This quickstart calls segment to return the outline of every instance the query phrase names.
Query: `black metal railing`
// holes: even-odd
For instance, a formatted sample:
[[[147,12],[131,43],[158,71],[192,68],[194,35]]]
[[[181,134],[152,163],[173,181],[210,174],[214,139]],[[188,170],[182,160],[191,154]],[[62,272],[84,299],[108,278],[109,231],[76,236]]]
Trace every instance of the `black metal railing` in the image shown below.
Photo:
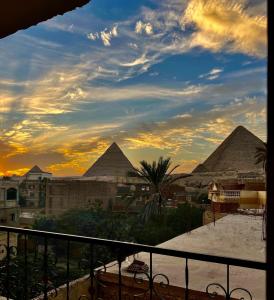
[[[0,226],[1,243],[0,248],[0,295],[13,300],[42,299],[46,300],[54,298],[70,300],[77,298],[71,296],[72,281],[84,275],[88,274],[89,285],[88,292],[78,297],[78,299],[115,299],[119,300],[124,299],[179,299],[190,300],[190,282],[189,261],[193,260],[221,264],[226,266],[226,286],[216,283],[209,283],[205,288],[204,293],[210,297],[218,297],[215,287],[222,292],[223,299],[233,299],[234,293],[240,291],[244,294],[241,299],[254,300],[252,293],[243,287],[230,288],[230,266],[235,266],[266,271],[266,263],[262,262],[202,254],[143,245],[125,242],[88,237],[41,231],[10,227]],[[185,283],[181,297],[166,297],[160,294],[156,287],[156,278],[162,277],[161,285],[169,286],[169,278],[164,274],[153,274],[153,253],[182,259],[185,263],[182,272]],[[123,289],[122,263],[127,256],[135,254],[140,252],[145,252],[149,254],[148,271],[144,273],[142,281],[147,280],[149,286],[142,293],[131,298]],[[117,260],[117,283],[114,289],[114,294],[110,298],[106,298],[98,292],[98,287],[102,289],[106,288],[104,283],[100,282],[100,274],[106,271],[105,263]],[[61,298],[59,286],[63,286],[64,294]],[[136,273],[133,278],[138,282]]]

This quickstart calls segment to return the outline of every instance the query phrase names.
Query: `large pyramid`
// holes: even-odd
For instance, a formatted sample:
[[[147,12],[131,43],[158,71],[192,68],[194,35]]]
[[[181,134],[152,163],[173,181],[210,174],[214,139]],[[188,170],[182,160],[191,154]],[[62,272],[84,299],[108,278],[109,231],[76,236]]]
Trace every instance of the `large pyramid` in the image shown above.
[[[86,172],[83,176],[87,177],[100,176],[127,176],[129,171],[133,171],[134,169],[131,163],[130,162],[116,143],[113,143],[105,152]]]
[[[194,169],[192,173],[212,172],[229,171],[262,171],[262,164],[255,164],[256,158],[255,160],[256,147],[264,147],[264,143],[259,138],[242,126],[238,126],[203,163],[199,165]]]

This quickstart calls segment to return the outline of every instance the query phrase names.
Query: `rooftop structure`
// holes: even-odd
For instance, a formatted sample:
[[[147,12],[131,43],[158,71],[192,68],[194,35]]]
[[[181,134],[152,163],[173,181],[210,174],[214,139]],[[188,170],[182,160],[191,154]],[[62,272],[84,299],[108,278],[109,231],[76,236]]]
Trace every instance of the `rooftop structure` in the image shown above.
[[[46,178],[50,178],[52,175],[52,173],[46,172],[42,170],[39,166],[36,165],[30,169],[27,173],[22,176],[26,178],[27,179],[34,179],[34,180]]]

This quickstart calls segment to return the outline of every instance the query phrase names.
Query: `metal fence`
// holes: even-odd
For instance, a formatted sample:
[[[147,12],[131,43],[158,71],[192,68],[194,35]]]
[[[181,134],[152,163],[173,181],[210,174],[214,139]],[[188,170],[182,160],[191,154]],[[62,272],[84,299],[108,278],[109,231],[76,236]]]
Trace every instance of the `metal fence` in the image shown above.
[[[148,271],[144,274],[147,279],[148,285],[145,297],[135,299],[157,299],[166,300],[165,296],[158,294],[155,288],[155,277],[161,276],[166,280],[165,284],[169,286],[169,278],[164,274],[153,274],[153,254],[158,254],[173,257],[181,258],[185,265],[182,269],[185,285],[181,299],[190,300],[189,291],[189,261],[194,260],[221,264],[226,266],[226,285],[224,286],[217,282],[211,283],[209,282],[204,292],[210,297],[218,297],[214,288],[222,291],[224,300],[232,299],[236,291],[244,293],[241,299],[254,299],[249,291],[241,287],[234,289],[230,289],[230,266],[235,266],[266,271],[266,263],[233,258],[223,257],[155,247],[132,243],[88,237],[41,231],[10,227],[0,226],[1,243],[0,248],[0,295],[9,299],[24,300],[37,298],[46,300],[58,296],[58,286],[65,284],[66,293],[63,299],[74,300],[70,298],[71,281],[81,274],[89,274],[90,285],[89,294],[81,296],[77,299],[105,299],[99,297],[96,291],[95,284],[98,279],[98,266],[117,260],[117,280],[116,300],[128,299],[123,291],[123,279],[121,267],[123,262],[127,256],[141,252],[149,253]],[[17,244],[12,243],[12,238],[18,240]],[[81,269],[80,273],[75,272],[75,267]]]

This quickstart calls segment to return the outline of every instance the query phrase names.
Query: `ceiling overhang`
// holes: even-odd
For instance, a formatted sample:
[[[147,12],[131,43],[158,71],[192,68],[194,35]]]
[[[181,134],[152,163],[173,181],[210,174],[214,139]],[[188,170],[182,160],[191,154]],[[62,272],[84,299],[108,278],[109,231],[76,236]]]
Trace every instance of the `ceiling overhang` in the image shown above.
[[[10,35],[21,29],[26,29],[32,26],[56,16],[61,15],[78,7],[80,7],[91,1],[89,0],[3,0],[0,4],[0,39]]]

